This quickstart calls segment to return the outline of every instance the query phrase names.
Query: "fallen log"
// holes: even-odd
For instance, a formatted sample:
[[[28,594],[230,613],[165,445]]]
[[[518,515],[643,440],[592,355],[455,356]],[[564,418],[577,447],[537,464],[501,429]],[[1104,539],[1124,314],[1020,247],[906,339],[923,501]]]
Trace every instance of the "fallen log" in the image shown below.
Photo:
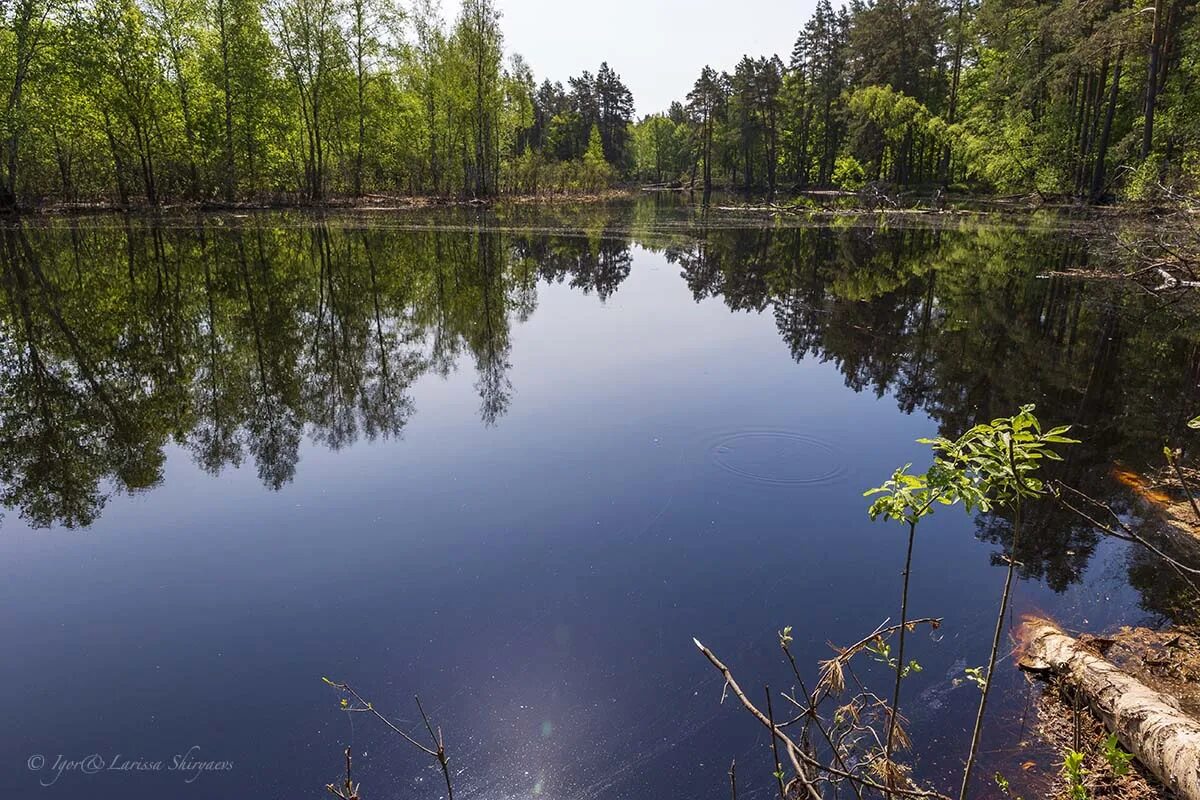
[[[1021,638],[1025,648],[1019,663],[1023,669],[1051,673],[1065,680],[1085,698],[1093,712],[1130,752],[1181,800],[1200,800],[1200,723],[1183,712],[1174,698],[1151,689],[1045,619],[1029,618],[1022,623]]]

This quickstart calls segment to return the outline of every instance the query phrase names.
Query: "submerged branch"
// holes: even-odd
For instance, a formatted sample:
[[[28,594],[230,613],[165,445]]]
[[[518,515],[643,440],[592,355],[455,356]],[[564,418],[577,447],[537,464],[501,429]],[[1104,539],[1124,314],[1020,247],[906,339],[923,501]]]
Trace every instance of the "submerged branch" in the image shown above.
[[[805,773],[804,765],[818,770],[882,792],[909,797],[932,798],[936,800],[949,800],[946,795],[933,791],[907,787],[890,787],[857,774],[822,763],[807,753],[747,697],[730,670],[714,653],[697,639],[692,639],[695,645],[707,659],[723,676],[726,688],[736,696],[744,708],[772,733],[773,737],[783,744],[797,776],[797,780],[810,800],[821,800],[821,796]],[[912,620],[910,625],[929,620]],[[872,639],[868,638],[862,644]]]

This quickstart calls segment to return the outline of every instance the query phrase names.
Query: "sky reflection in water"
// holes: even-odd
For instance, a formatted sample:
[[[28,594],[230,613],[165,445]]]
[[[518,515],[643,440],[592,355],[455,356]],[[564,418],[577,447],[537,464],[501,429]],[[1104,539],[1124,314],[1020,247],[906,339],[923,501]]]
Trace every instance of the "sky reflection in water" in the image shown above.
[[[1116,287],[1035,277],[1089,258],[1086,240],[1060,230],[1000,228],[761,227],[722,217],[700,230],[688,211],[641,202],[576,210],[440,216],[448,230],[421,229],[422,217],[315,221],[272,215],[160,225],[115,219],[4,229],[0,461],[3,504],[0,680],[11,720],[0,740],[0,790],[66,798],[314,797],[340,775],[342,746],[352,745],[366,796],[439,797],[440,775],[362,716],[347,719],[320,676],[349,681],[409,726],[419,723],[410,697],[419,693],[445,732],[463,797],[637,798],[726,796],[728,763],[736,756],[746,791],[771,785],[765,736],[720,697],[720,682],[689,644],[698,635],[746,678],[788,689],[774,631],[792,624],[801,663],[814,667],[829,641],[851,641],[895,612],[904,544],[900,530],[867,521],[862,493],[900,464],[926,458],[914,440],[1037,402],[1044,420],[1076,424],[1085,441],[1062,467],[1064,477],[1120,503],[1129,502],[1106,477],[1111,461],[1146,462],[1196,407],[1196,327]],[[916,544],[912,613],[947,618],[938,636],[917,636],[914,655],[926,668],[905,685],[921,774],[947,775],[961,757],[976,695],[951,680],[985,660],[1006,521],[951,513],[934,518]],[[1017,610],[1041,609],[1079,626],[1147,619],[1169,607],[1171,583],[1058,511],[1043,509],[1027,550]],[[234,766],[187,782],[178,771],[85,774],[28,769],[31,755],[166,760],[191,749]],[[1008,669],[1002,685],[1015,711],[994,729],[989,749],[1010,750],[1020,738],[1020,680]]]

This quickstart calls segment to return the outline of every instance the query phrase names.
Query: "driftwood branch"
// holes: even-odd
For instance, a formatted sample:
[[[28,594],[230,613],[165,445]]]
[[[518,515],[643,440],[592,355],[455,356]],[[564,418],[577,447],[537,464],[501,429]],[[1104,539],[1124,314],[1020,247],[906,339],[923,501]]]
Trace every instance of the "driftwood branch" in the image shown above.
[[[1026,647],[1020,663],[1024,669],[1052,673],[1066,680],[1083,697],[1096,715],[1130,752],[1181,800],[1200,800],[1200,723],[1180,710],[1177,701],[1152,689],[1100,656],[1047,620],[1032,618],[1022,624],[1020,636]]]

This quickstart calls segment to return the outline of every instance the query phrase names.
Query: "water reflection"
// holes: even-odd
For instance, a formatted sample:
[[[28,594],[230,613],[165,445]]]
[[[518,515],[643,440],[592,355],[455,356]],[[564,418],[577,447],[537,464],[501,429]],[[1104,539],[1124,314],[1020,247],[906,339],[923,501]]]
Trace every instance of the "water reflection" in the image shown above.
[[[938,421],[940,434],[954,437],[978,422],[1005,415],[1025,402],[1036,402],[1042,418],[1074,425],[1084,444],[1069,449],[1066,462],[1052,467],[1053,475],[1128,512],[1132,500],[1108,477],[1114,460],[1138,466],[1157,462],[1163,441],[1179,437],[1198,400],[1200,365],[1197,320],[1186,311],[1128,287],[1048,276],[1088,265],[1092,236],[987,228],[947,230],[857,228],[725,231],[709,235],[695,245],[668,249],[667,257],[679,264],[696,299],[721,296],[731,309],[773,313],[781,336],[797,361],[812,357],[835,363],[851,389],[892,395],[903,412],[923,411]],[[1024,577],[1040,578],[1057,591],[1077,580],[1099,541],[1096,530],[1059,505],[1039,504],[1033,526],[1041,534],[1026,539],[1017,555]],[[994,514],[977,518],[980,538],[1006,547],[1010,537],[1008,520]],[[1151,582],[1156,570],[1132,570],[1134,584]],[[992,558],[999,564],[1007,554],[998,549]]]
[[[793,359],[833,362],[853,391],[893,396],[902,411],[924,410],[947,436],[1032,400],[1045,419],[1076,425],[1086,444],[1072,448],[1059,476],[1085,490],[1125,502],[1105,478],[1112,461],[1148,462],[1199,406],[1197,325],[1180,310],[1116,285],[1038,276],[1089,263],[1088,237],[1059,231],[965,226],[948,229],[873,226],[688,228],[654,223],[661,211],[641,205],[589,208],[582,227],[545,232],[500,215],[488,230],[471,225],[434,229],[272,216],[208,220],[193,226],[110,220],[3,227],[2,408],[0,412],[0,501],[34,526],[85,527],[97,518],[110,494],[146,491],[162,482],[165,446],[179,443],[209,473],[251,462],[264,486],[277,490],[294,478],[304,437],[336,450],[359,440],[398,437],[417,412],[409,389],[420,376],[473,368],[482,424],[498,425],[514,400],[510,331],[536,312],[539,286],[559,282],[606,302],[631,273],[634,246],[663,251],[698,301],[718,297],[733,311],[770,313]],[[1018,555],[1026,573],[1059,590],[1076,579],[1096,545],[1096,532],[1059,510],[1043,505],[1039,530]],[[980,517],[978,535],[1002,548],[1009,536],[1004,518]]]

